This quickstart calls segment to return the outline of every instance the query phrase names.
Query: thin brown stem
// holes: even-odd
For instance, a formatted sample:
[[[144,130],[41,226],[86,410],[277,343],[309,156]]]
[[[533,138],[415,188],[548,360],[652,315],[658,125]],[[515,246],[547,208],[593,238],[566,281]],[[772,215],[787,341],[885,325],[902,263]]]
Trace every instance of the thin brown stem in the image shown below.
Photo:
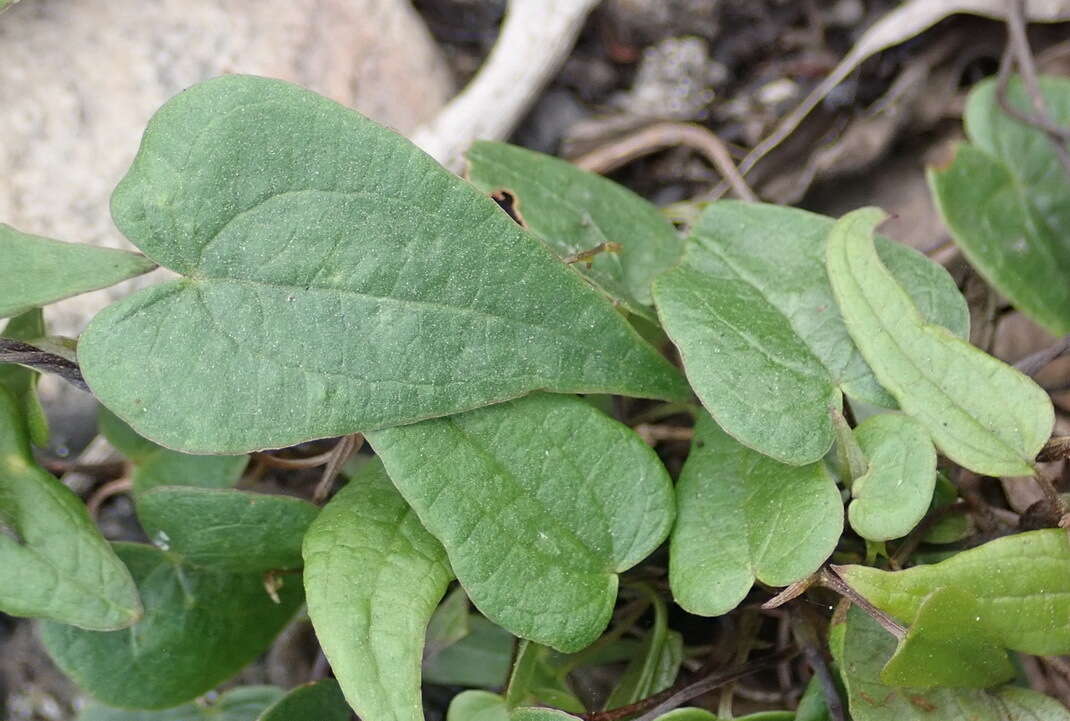
[[[737,197],[748,202],[756,202],[760,199],[749,186],[736,166],[727,148],[718,136],[706,127],[691,123],[669,122],[659,122],[615,140],[574,160],[575,165],[592,172],[605,173],[631,162],[636,159],[661,150],[682,145],[696,150],[708,160],[730,186]]]
[[[1070,152],[1066,145],[1070,137],[1070,129],[1055,123],[1049,116],[1046,102],[1039,83],[1035,63],[1026,32],[1025,11],[1025,0],[1009,0],[1006,21],[1008,44],[1000,65],[997,87],[997,100],[1004,112],[1021,122],[1032,126],[1044,132],[1049,138],[1066,173],[1070,177]],[[1025,91],[1029,95],[1033,108],[1031,113],[1016,107],[1009,101],[1008,92],[1012,65],[1017,66]]]
[[[886,613],[876,607],[842,579],[835,567],[824,567],[820,573],[820,580],[822,585],[838,593],[858,607],[899,640],[905,638],[907,629]]]
[[[796,641],[802,649],[804,657],[817,676],[823,690],[829,717],[833,721],[845,721],[846,716],[839,690],[822,651],[824,645],[819,638],[814,624],[807,618],[805,609],[801,609],[794,613],[790,612],[793,632]]]
[[[105,501],[113,496],[128,492],[132,489],[132,479],[128,476],[124,476],[109,482],[97,488],[94,492],[87,500],[86,504],[87,510],[91,518],[96,519],[99,512],[100,508]]]
[[[323,502],[329,494],[334,482],[342,468],[351,455],[360,449],[364,443],[364,436],[360,433],[343,436],[332,450],[324,468],[322,476],[313,493],[313,502],[319,504]]]
[[[600,715],[589,714],[581,717],[587,721],[618,721],[636,713],[646,711],[634,721],[653,721],[663,714],[713,690],[762,670],[773,667],[781,661],[797,655],[799,649],[789,648],[746,663],[735,668],[716,673],[678,690],[673,689],[627,707],[604,712]]]

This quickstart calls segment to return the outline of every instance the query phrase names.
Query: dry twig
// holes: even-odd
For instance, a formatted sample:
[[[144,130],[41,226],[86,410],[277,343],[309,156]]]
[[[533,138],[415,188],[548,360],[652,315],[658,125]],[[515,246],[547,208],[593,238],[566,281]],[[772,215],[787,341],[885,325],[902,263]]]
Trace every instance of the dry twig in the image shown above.
[[[591,172],[605,173],[646,155],[672,147],[685,146],[696,150],[710,162],[732,189],[736,196],[748,202],[758,202],[758,197],[747,184],[723,142],[709,129],[697,124],[673,122],[662,122],[651,125],[613,141],[573,160],[576,165]]]

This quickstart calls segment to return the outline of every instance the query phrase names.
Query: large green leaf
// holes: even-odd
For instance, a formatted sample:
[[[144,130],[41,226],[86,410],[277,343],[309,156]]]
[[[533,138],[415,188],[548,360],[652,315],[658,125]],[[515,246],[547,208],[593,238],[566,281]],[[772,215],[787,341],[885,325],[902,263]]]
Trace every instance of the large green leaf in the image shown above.
[[[891,572],[855,565],[837,567],[843,579],[875,605],[906,624],[914,623],[926,598],[940,588],[955,588],[972,597],[979,626],[1006,648],[1032,654],[1047,655],[1070,653],[1070,543],[1063,529],[1046,529],[1007,536],[957,554],[939,563],[914,567],[903,571]]]
[[[367,438],[380,456],[395,484],[429,530],[444,544],[455,572],[473,602],[486,616],[515,634],[567,652],[579,650],[597,638],[609,620],[616,597],[618,574],[640,562],[665,539],[674,517],[671,481],[657,455],[632,431],[575,396],[539,394],[442,419],[370,433]]]
[[[859,609],[851,608],[845,623],[834,628],[834,635],[839,634],[841,641],[831,644],[847,691],[851,717],[855,721],[1011,721],[1068,721],[1070,714],[1058,701],[1027,689],[1006,686],[993,691],[940,688],[930,690],[886,685],[880,678],[881,669],[893,652],[896,640]]]
[[[848,510],[849,523],[859,535],[871,541],[884,541],[906,536],[925,515],[930,507],[936,480],[936,453],[927,431],[919,422],[904,414],[888,413],[874,416],[861,423],[854,431],[855,438],[866,458],[867,471],[852,482],[851,491],[854,498]]]
[[[133,491],[138,495],[162,486],[187,486],[216,489],[229,488],[239,480],[249,462],[249,456],[208,456],[187,454],[161,447],[139,435],[124,422],[105,409],[101,409],[98,418],[99,431],[117,450],[133,462],[134,466],[132,477]]]
[[[831,219],[790,208],[722,201],[709,206],[694,227],[684,262],[655,281],[654,295],[665,330],[680,350],[686,372],[700,399],[720,425],[741,443],[784,462],[799,465],[816,461],[828,451],[834,435],[830,409],[842,407],[841,393],[870,403],[894,408],[895,401],[883,391],[852,341],[839,313],[824,268],[824,241],[834,223]],[[968,311],[949,274],[914,250],[881,238],[877,249],[897,279],[907,287],[927,318],[965,337],[968,333]]]
[[[126,568],[100,534],[79,498],[58,480],[37,464],[31,451],[28,431],[16,401],[5,387],[0,386],[0,610],[11,615],[52,619],[90,629],[117,629],[129,626],[139,618],[142,609],[134,583]]]
[[[1070,332],[1070,210],[1070,181],[1050,139],[1041,131],[1018,122],[999,108],[995,78],[979,83],[970,94],[965,111],[965,127],[971,143],[959,147],[953,162],[948,168],[929,170],[929,180],[939,209],[957,244],[980,273],[1019,309],[1057,335]],[[1050,118],[1058,124],[1070,124],[1070,79],[1045,76],[1040,82]],[[1009,101],[1015,106],[1029,112],[1033,102],[1017,79],[1009,85]]]
[[[493,689],[498,689],[505,685],[509,674],[515,639],[510,633],[480,615],[472,614],[468,621],[471,631],[467,636],[426,660],[424,664],[423,677],[425,682],[447,685]]]
[[[258,573],[270,570],[300,569],[303,564],[301,552],[303,537],[319,510],[316,506],[297,498],[242,491],[175,486],[164,486],[142,493],[137,500],[137,515],[147,535],[161,548],[177,552],[188,563],[230,573]]]
[[[879,209],[869,208],[851,212],[836,223],[827,241],[827,269],[836,299],[852,337],[882,385],[895,397],[902,409],[925,425],[937,447],[952,460],[976,472],[991,475],[1031,475],[1033,458],[1050,436],[1055,414],[1047,393],[1027,377],[940,327],[927,322],[874,250],[873,229],[885,216]]]
[[[156,267],[154,263],[142,255],[125,251],[64,242],[20,232],[10,226],[0,223],[0,258],[4,258],[0,278],[0,317],[14,316],[36,307],[89,291],[106,287],[131,277],[145,273]]]
[[[29,368],[16,364],[0,363],[0,386],[6,387],[14,397],[25,418],[30,431],[30,438],[34,445],[43,446],[48,443],[49,431],[45,414],[36,391],[37,384],[40,374]],[[36,307],[10,319],[0,333],[2,337],[26,341],[37,339],[45,336],[45,327],[42,310]]]
[[[306,535],[304,546],[305,580],[309,613],[319,640],[350,705],[367,721],[423,721],[420,687],[421,660],[427,624],[453,576],[441,545],[423,528],[419,519],[395,490],[378,460],[365,465],[321,512]]]
[[[276,687],[268,686],[252,686],[235,688],[223,694],[211,705],[192,703],[162,711],[127,710],[110,708],[97,703],[92,703],[77,717],[77,721],[257,721],[263,710],[283,697],[284,691]]]
[[[151,120],[132,168],[116,190],[111,204],[118,228],[150,256],[185,277],[140,292],[98,314],[82,337],[78,354],[86,380],[103,403],[142,434],[168,447],[194,452],[234,453],[413,422],[498,402],[537,389],[683,399],[690,393],[682,378],[597,291],[473,186],[446,171],[405,139],[327,99],[284,82],[232,74],[197,85],[167,102]]]
[[[144,605],[144,618],[128,629],[111,632],[88,631],[51,622],[42,625],[42,638],[47,651],[62,671],[92,696],[110,705],[127,708],[164,709],[190,700],[227,679],[265,650],[303,601],[300,579],[288,577],[278,593],[281,603],[271,601],[259,574],[228,574],[186,564],[179,555],[146,545],[121,543],[114,546],[119,557],[131,571]]]
[[[350,717],[349,708],[337,681],[332,678],[296,688],[268,709],[259,717],[257,721],[348,721]]]
[[[525,224],[562,258],[577,255],[607,243],[620,245],[619,252],[601,252],[591,258],[589,266],[578,262],[579,270],[596,285],[631,311],[653,319],[651,287],[653,279],[676,263],[683,253],[683,240],[672,225],[655,206],[622,186],[557,158],[503,143],[479,141],[467,152],[469,180],[485,192],[507,191],[515,198],[515,210]]]
[[[737,443],[704,414],[697,421],[693,446],[677,486],[678,518],[672,534],[669,575],[675,601],[691,613],[713,617],[731,611],[745,597],[756,579],[771,586],[786,586],[814,572],[832,554],[843,528],[843,508],[836,485],[821,462],[803,466],[787,466]]]

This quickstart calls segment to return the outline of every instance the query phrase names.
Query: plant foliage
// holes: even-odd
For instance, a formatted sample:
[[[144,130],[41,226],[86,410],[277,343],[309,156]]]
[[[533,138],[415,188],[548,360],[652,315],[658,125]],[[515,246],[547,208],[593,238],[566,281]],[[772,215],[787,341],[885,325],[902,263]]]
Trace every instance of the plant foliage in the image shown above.
[[[718,715],[732,714],[732,683],[773,666],[801,650],[814,674],[794,711],[769,705],[748,720],[1070,720],[1059,702],[1024,687],[1023,665],[1070,652],[1070,554],[1064,502],[1037,457],[1056,448],[1052,399],[1032,378],[969,344],[968,305],[950,275],[930,258],[875,234],[884,213],[867,207],[836,220],[795,209],[727,201],[711,202],[684,233],[631,191],[558,160],[500,143],[476,143],[466,180],[451,175],[402,137],[314,93],[271,79],[231,75],[197,85],[167,102],[150,121],[135,161],[113,196],[114,221],[143,254],[62,243],[0,226],[0,315],[6,316],[0,368],[0,612],[41,620],[41,638],[57,666],[92,697],[80,721],[344,721],[352,708],[364,721],[421,721],[427,687],[452,688],[447,721],[556,721],[600,719],[718,721],[696,698],[721,687]],[[987,82],[973,92],[965,115],[970,142],[931,180],[942,214],[970,261],[1014,305],[1057,333],[1070,330],[1070,185],[1043,135],[1003,115]],[[100,400],[99,431],[122,455],[142,542],[107,541],[80,500],[34,454],[49,438],[35,383],[55,357]],[[267,650],[307,600],[307,617],[334,676],[291,690],[250,686],[206,696]],[[179,276],[137,292],[97,314],[76,344],[48,337],[42,305],[153,269],[158,263]],[[1009,528],[977,510],[998,487],[978,476],[1035,477],[1049,496]],[[1057,118],[1070,117],[1070,84],[1047,78],[1043,86]],[[760,604],[781,605],[778,651],[770,652]],[[331,496],[305,486],[316,465],[325,465],[323,491],[340,471],[345,484]]]

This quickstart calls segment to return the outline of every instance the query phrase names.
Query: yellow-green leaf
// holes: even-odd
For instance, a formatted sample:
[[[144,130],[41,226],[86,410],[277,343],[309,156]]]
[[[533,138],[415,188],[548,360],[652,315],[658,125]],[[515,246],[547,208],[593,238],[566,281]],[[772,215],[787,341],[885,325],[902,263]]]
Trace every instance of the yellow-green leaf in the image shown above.
[[[952,460],[978,473],[993,475],[1031,475],[1033,459],[1050,435],[1055,415],[1048,394],[1028,377],[924,319],[876,253],[873,242],[874,227],[886,216],[879,209],[869,208],[850,213],[837,222],[827,240],[827,270],[836,299],[849,332],[877,379],[895,398],[902,410],[924,424],[937,447]]]

